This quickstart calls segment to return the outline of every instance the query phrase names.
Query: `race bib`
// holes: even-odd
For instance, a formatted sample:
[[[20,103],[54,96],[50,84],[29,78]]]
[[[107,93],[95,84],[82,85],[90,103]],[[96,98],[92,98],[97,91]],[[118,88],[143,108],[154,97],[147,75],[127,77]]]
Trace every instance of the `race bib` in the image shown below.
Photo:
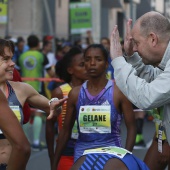
[[[83,154],[83,155],[95,153],[108,154],[114,155],[120,158],[123,158],[127,153],[132,154],[131,152],[123,148],[118,147],[114,146],[115,147],[111,146],[108,146],[110,147],[104,147],[92,149],[85,150]]]
[[[19,121],[20,123],[21,121],[21,116],[19,106],[10,106],[11,109],[14,113]]]
[[[79,110],[79,124],[80,132],[83,133],[111,133],[111,118],[110,113],[111,109],[110,105],[108,106],[101,106],[91,105],[89,106],[81,106]]]

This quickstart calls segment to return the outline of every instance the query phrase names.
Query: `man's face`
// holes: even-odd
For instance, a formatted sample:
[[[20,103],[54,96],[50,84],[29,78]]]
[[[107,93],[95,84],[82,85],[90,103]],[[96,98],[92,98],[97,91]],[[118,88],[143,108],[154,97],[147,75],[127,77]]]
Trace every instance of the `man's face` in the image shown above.
[[[24,46],[25,45],[24,41],[23,41],[19,43],[18,46],[18,50],[22,52],[23,52]]]
[[[139,24],[138,24],[134,25],[134,26],[132,30],[132,32],[133,44],[134,42],[133,46],[133,50],[134,52],[138,52],[138,53],[142,59],[142,60],[144,63],[145,64],[150,64],[150,57],[151,53],[150,55],[151,52],[149,48],[149,45],[147,41],[148,41],[148,37],[142,36],[140,30]]]
[[[152,42],[152,38],[150,34],[150,33],[147,35],[143,35],[140,29],[140,25],[139,22],[135,24],[132,30],[133,45],[133,50],[134,52],[138,52],[138,53],[142,59],[143,63],[147,65],[151,65],[155,66],[159,64],[157,63],[160,63],[160,58],[157,57],[156,53],[156,49],[153,45]]]
[[[47,46],[46,47],[48,52],[51,52],[52,50],[52,42],[49,42]]]

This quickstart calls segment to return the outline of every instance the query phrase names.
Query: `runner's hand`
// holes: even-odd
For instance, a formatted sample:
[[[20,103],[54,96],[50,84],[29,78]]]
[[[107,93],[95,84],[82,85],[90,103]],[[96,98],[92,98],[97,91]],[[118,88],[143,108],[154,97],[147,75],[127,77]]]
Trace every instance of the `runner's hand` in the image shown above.
[[[51,103],[50,101],[50,113],[48,117],[47,118],[47,119],[51,119],[55,116],[56,116],[57,111],[55,110],[59,109],[68,98],[68,97],[61,99],[52,101]]]

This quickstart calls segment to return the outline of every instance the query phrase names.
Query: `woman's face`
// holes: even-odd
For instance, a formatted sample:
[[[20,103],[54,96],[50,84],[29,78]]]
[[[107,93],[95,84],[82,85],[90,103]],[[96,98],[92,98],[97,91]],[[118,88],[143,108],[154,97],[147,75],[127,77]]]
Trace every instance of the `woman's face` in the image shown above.
[[[85,67],[87,71],[88,76],[93,77],[97,77],[103,74],[106,74],[106,70],[108,66],[108,62],[106,60],[104,55],[103,54],[102,50],[99,48],[89,48],[84,57],[85,61]]]
[[[83,53],[79,54],[78,54],[74,56],[71,66],[69,69],[71,71],[69,71],[72,75],[73,76],[78,79],[83,80],[87,80],[87,72],[85,68],[84,61]]]
[[[4,81],[8,80],[12,80],[13,78],[13,72],[15,64],[12,60],[13,53],[12,53],[8,47],[5,47],[4,50],[4,56],[0,56],[0,74],[1,80],[3,79]]]

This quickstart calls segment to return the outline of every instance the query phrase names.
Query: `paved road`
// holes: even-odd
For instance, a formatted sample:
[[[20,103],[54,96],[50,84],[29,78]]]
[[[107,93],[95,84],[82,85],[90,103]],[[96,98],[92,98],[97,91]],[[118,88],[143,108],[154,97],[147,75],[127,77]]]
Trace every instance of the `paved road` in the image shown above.
[[[50,170],[50,165],[47,150],[42,150],[44,151],[36,152],[32,152],[28,163],[27,168],[26,170]],[[144,138],[147,145],[151,142],[154,132],[154,125],[153,123],[146,120],[145,120],[144,124],[144,128],[143,130],[144,134]],[[145,149],[135,150],[133,152],[138,158],[143,159],[146,153],[147,149],[146,147]],[[123,141],[122,139],[122,142],[124,146],[126,135],[126,130],[124,122],[122,122],[121,131]],[[42,139],[45,140],[44,137],[44,131],[43,129],[42,135]]]

